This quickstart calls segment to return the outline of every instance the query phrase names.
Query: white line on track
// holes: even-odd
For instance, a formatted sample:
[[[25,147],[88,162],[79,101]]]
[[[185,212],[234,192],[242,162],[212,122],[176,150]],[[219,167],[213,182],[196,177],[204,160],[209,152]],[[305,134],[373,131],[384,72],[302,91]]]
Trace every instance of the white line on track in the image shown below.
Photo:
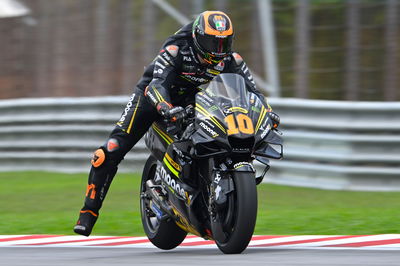
[[[254,236],[249,244],[249,248],[264,248],[307,249],[355,249],[378,250],[400,250],[400,234],[384,234],[380,235],[356,236],[332,235],[316,235],[288,236]],[[155,248],[146,237],[127,237],[105,236],[93,236],[89,237],[79,236],[39,235],[0,235],[0,247],[96,247],[138,247]],[[190,234],[179,247],[184,248],[192,247],[201,248],[216,248],[214,241],[208,241]]]

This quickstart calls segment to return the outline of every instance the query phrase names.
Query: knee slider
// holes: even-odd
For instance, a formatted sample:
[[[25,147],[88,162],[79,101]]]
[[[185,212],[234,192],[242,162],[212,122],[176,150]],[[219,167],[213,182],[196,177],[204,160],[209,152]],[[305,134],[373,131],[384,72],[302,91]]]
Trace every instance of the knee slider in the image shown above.
[[[106,155],[105,151],[101,148],[100,148],[95,151],[91,160],[91,162],[92,166],[96,168],[101,166],[105,161],[106,157]]]

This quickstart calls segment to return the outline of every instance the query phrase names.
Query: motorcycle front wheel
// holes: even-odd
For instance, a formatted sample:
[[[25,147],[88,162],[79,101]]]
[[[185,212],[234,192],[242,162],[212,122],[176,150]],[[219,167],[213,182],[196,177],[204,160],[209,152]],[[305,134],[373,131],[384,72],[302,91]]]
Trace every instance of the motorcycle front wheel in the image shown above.
[[[254,173],[246,172],[233,172],[233,180],[235,189],[228,195],[228,206],[218,214],[220,219],[220,226],[225,235],[224,239],[215,239],[218,248],[225,254],[235,254],[240,253],[246,249],[253,235],[257,216],[257,193]]]
[[[141,215],[143,227],[146,234],[149,240],[157,247],[164,250],[169,250],[174,248],[181,244],[186,237],[187,233],[177,226],[173,219],[169,218],[170,219],[160,220],[157,218],[155,213],[151,210],[150,205],[151,198],[144,196],[147,194],[146,181],[150,179],[154,180],[156,172],[157,164],[157,160],[152,156],[150,156],[147,161],[144,168],[142,176],[141,185],[141,194],[140,201]]]

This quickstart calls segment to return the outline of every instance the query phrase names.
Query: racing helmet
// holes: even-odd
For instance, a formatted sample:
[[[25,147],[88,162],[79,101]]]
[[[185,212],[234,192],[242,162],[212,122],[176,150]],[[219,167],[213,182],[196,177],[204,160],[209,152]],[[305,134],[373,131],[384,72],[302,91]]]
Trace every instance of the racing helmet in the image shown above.
[[[233,38],[233,27],[230,19],[224,12],[218,11],[205,11],[199,15],[193,23],[192,34],[195,50],[203,60],[210,64],[217,64],[223,60],[227,56],[231,53],[231,50]]]

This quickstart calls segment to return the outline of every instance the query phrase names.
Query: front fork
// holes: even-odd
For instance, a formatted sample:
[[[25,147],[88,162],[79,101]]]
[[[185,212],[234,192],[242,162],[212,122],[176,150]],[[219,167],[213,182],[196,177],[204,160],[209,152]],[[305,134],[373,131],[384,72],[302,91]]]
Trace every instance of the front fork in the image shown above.
[[[233,172],[250,172],[255,173],[255,169],[251,163],[243,161],[234,163],[231,159],[227,158],[225,163],[221,163],[216,167],[215,165],[212,171],[210,187],[210,199],[209,205],[212,211],[221,209],[225,207],[227,200],[228,194],[234,190],[234,184],[232,176]]]
[[[235,185],[233,178],[235,172],[250,172],[255,173],[253,165],[247,162],[240,162],[228,164],[223,163],[218,166],[220,167],[213,167],[210,186],[209,203],[208,209],[210,217],[212,233],[214,239],[218,239],[219,242],[225,242],[229,237],[227,233],[232,225],[233,227],[235,204],[235,193],[231,193],[235,191]]]
[[[227,200],[228,194],[234,190],[234,184],[230,172],[226,171],[222,171],[218,169],[213,170],[212,181],[210,185],[210,200],[209,205],[212,210],[219,210],[225,207]]]

